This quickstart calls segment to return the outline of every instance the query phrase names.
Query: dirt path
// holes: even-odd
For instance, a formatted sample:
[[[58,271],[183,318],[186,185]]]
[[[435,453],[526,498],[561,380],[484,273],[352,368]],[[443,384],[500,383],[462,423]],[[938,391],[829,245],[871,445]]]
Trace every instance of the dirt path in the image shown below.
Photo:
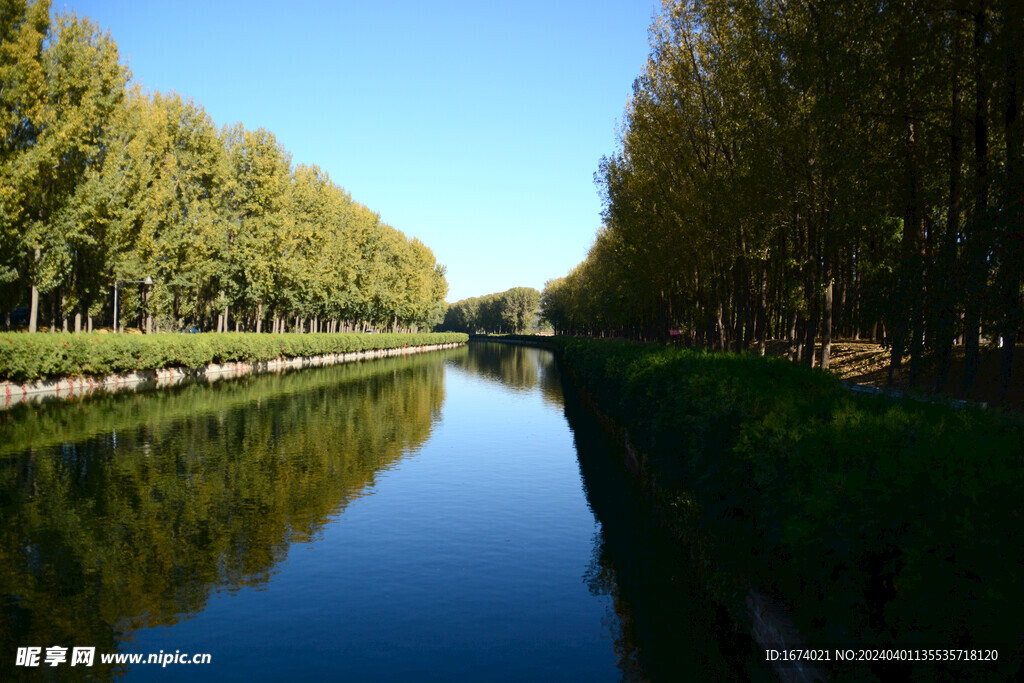
[[[844,381],[864,385],[882,387],[887,387],[890,352],[877,343],[864,341],[840,340],[832,343],[830,370]],[[954,347],[950,375],[950,391],[946,392],[952,398],[986,403],[991,406],[997,404],[1000,349],[983,349],[976,385],[971,394],[963,394],[962,387],[964,348]],[[1015,378],[1004,407],[1014,412],[1024,413],[1024,345],[1019,345],[1015,352]],[[926,365],[921,378],[913,389],[917,394],[934,394],[937,373],[934,365]],[[785,357],[788,347],[787,342],[771,342],[768,347],[769,354]],[[893,383],[893,388],[911,391],[906,372]],[[819,344],[816,357],[820,358],[821,348]]]

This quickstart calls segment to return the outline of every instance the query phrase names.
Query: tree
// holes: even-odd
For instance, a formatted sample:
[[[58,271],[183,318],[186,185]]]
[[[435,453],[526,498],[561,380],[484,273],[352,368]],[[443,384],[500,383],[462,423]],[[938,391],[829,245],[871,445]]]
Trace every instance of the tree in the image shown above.
[[[45,109],[45,78],[43,59],[43,45],[49,30],[49,2],[39,1],[29,4],[24,0],[2,0],[0,15],[0,95],[0,184],[0,284],[3,288],[5,309],[9,308],[17,299],[16,291],[20,288],[28,244],[23,239],[27,220],[24,194],[27,190],[22,166],[29,150],[35,143]]]
[[[792,359],[811,364],[829,365],[832,334],[885,336],[892,346],[891,375],[917,384],[926,362],[937,362],[940,385],[946,387],[953,339],[963,337],[966,356],[965,388],[973,384],[982,336],[1002,339],[1003,386],[1010,386],[1014,341],[1021,336],[1024,249],[1020,248],[1020,17],[1015,3],[978,1],[941,6],[914,2],[896,5],[866,0],[831,4],[666,0],[651,30],[651,53],[627,106],[619,151],[602,160],[596,178],[605,207],[603,224],[585,261],[567,276],[549,283],[543,298],[544,316],[559,330],[663,340],[673,328],[689,343],[723,350],[756,347],[763,354],[768,337],[789,339]],[[973,136],[973,160],[966,143]]]
[[[240,124],[225,128],[222,135],[231,175],[228,191],[231,210],[235,219],[227,232],[224,246],[227,269],[222,301],[223,311],[218,328],[227,331],[231,306],[236,307],[236,319],[241,311],[256,311],[262,321],[263,304],[276,294],[274,302],[276,309],[283,304],[297,311],[302,301],[303,283],[307,280],[304,259],[310,250],[309,238],[315,231],[306,221],[296,220],[297,214],[289,205],[292,182],[290,156],[271,133],[263,129],[248,131]]]
[[[38,328],[39,294],[53,293],[56,299],[51,305],[51,325],[67,314],[67,296],[76,294],[73,285],[78,250],[94,241],[76,217],[77,194],[88,174],[101,166],[105,152],[104,138],[113,113],[121,103],[128,74],[120,63],[116,45],[86,18],[59,14],[46,41],[38,40],[44,23],[38,13],[49,6],[40,2],[29,9],[14,48],[19,54],[13,80],[24,88],[43,86],[32,96],[25,94],[20,106],[8,114],[19,118],[8,155],[6,179],[11,186],[6,202],[17,204],[19,209],[5,208],[5,213],[20,235],[21,272],[26,275],[31,288],[30,332]]]
[[[31,331],[37,328],[41,305],[49,311],[51,327],[68,327],[68,315],[75,311],[75,330],[92,327],[94,317],[110,311],[111,289],[120,281],[154,280],[152,288],[120,287],[121,319],[138,317],[147,329],[191,326],[261,330],[269,318],[272,331],[283,331],[289,319],[297,329],[314,331],[362,328],[369,324],[407,330],[439,323],[444,314],[445,272],[426,245],[381,222],[379,214],[356,202],[315,165],[292,168],[290,155],[267,129],[249,131],[239,124],[218,130],[200,105],[173,94],[144,93],[137,86],[127,87],[128,70],[120,63],[115,43],[85,18],[59,14],[51,27],[48,1],[0,0],[0,126],[0,297],[7,308],[20,302],[23,289],[30,289]]]

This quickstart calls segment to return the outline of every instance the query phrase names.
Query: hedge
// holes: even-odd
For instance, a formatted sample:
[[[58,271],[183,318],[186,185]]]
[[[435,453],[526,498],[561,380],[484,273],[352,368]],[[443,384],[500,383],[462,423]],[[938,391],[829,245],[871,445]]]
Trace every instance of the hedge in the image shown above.
[[[130,334],[0,333],[0,379],[19,382],[79,376],[104,376],[172,367],[196,368],[212,363],[265,361],[282,357],[287,358],[452,343],[465,343],[469,337],[460,333],[383,334],[279,334],[223,333],[134,335]]]

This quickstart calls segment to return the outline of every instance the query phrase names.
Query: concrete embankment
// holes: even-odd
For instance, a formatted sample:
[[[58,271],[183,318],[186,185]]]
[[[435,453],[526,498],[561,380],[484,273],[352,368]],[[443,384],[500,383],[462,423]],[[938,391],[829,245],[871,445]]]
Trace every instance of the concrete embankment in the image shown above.
[[[221,364],[210,364],[197,368],[174,367],[109,376],[103,378],[73,377],[24,383],[0,382],[0,409],[10,407],[26,401],[40,401],[53,398],[73,398],[97,392],[114,392],[123,390],[145,388],[151,385],[160,388],[188,381],[214,381],[247,375],[323,366],[455,348],[464,345],[463,343],[438,344],[320,355],[307,357],[279,358],[258,362],[232,362]]]

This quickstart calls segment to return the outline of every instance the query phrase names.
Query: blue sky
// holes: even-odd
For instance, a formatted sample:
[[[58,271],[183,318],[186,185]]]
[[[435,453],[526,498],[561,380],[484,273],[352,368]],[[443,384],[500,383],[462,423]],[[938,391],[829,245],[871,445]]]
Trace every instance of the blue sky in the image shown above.
[[[658,4],[653,0],[549,0],[545,2],[382,2],[364,1],[278,2],[107,0],[53,0],[54,11],[73,10],[110,30],[136,81],[153,90],[175,91],[202,104],[219,126],[239,121],[249,128],[270,129],[292,154],[293,163],[317,164],[361,203],[380,213],[384,221],[427,244],[448,270],[449,302],[523,285],[542,289],[545,280],[562,276],[583,259],[600,224],[601,204],[592,178],[601,157],[616,150],[616,127],[648,53],[647,30]]]

